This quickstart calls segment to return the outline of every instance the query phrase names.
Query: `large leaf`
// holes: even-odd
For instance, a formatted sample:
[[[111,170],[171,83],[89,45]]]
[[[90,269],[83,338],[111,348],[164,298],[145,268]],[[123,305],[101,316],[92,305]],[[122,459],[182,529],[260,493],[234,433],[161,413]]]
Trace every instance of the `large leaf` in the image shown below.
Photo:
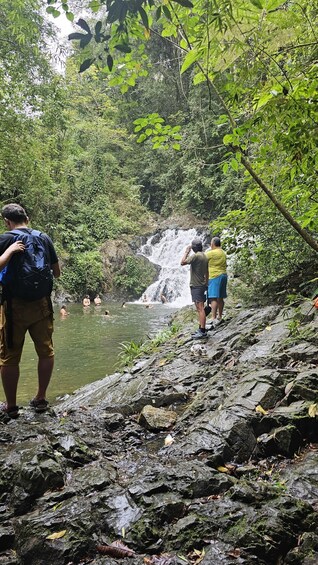
[[[88,33],[91,34],[90,28],[86,21],[84,19],[80,18],[76,23],[76,25],[77,25],[83,29]]]
[[[193,3],[189,0],[173,0],[173,1],[178,3],[180,5],[184,7],[193,8]]]
[[[189,51],[186,56],[182,65],[181,70],[181,74],[183,73],[193,65],[199,58],[200,54],[197,50],[193,49],[194,50]]]
[[[126,53],[130,53],[131,51],[131,47],[129,45],[125,44],[117,44],[116,46],[115,44],[115,49],[116,49],[121,52]]]
[[[143,8],[141,6],[139,9],[139,13],[141,17],[143,24],[148,31],[149,28],[149,23],[147,14]]]
[[[95,58],[89,58],[91,59],[86,59],[80,66],[79,72],[81,73],[88,69],[94,62],[95,60]]]
[[[69,40],[81,40],[86,37],[86,34],[81,33],[77,32],[75,32],[68,35],[68,37]]]

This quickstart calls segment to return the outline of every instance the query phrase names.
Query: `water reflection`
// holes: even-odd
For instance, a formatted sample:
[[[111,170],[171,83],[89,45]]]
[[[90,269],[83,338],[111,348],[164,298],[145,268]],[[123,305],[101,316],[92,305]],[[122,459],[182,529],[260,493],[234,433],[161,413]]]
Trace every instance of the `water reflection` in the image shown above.
[[[103,303],[99,306],[92,305],[86,308],[79,304],[67,305],[68,316],[60,316],[60,306],[55,305],[55,329],[53,337],[56,355],[54,372],[49,390],[49,399],[52,403],[59,396],[69,393],[86,384],[97,380],[116,371],[116,366],[121,343],[133,340],[137,342],[154,336],[161,328],[165,326],[173,309],[161,304],[153,304],[153,308],[145,308],[143,304],[125,303],[125,308],[120,304],[114,303]],[[37,368],[37,359],[31,339],[27,335],[20,366],[20,380],[18,390],[18,401],[19,405],[26,404],[36,391]],[[1,389],[0,398],[5,400]],[[105,314],[106,309],[110,314]]]

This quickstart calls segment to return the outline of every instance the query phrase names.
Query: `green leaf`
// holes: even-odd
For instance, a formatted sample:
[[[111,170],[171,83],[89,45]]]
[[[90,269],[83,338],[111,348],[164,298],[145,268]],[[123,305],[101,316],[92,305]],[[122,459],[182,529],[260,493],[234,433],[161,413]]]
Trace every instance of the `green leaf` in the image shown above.
[[[185,72],[194,62],[198,60],[199,56],[199,53],[194,49],[188,52],[183,62],[181,69],[181,74]]]
[[[264,8],[268,11],[275,10],[282,5],[286,3],[286,0],[265,0],[264,4]]]
[[[223,137],[223,143],[226,145],[228,145],[232,143],[234,138],[234,136],[232,134],[228,134]]]
[[[112,71],[113,65],[113,57],[109,54],[108,53],[107,60],[107,64],[109,71]]]
[[[95,39],[98,44],[101,40],[101,34],[102,22],[100,21],[98,21],[95,26]]]
[[[77,32],[75,32],[68,35],[68,39],[71,41],[72,40],[81,40],[86,37],[86,34],[81,33]]]
[[[89,58],[91,59],[86,59],[80,66],[79,72],[81,73],[88,69],[94,62],[95,60],[95,58]]]
[[[161,15],[161,6],[159,6],[156,11],[155,15],[155,19],[158,20],[160,19]]]
[[[60,11],[56,9],[56,8],[52,6],[48,6],[46,9],[46,11],[49,15],[50,14],[55,18],[59,17],[60,15]]]
[[[259,0],[250,0],[251,3],[256,7],[262,10],[263,8],[262,2]]]
[[[172,21],[172,17],[170,12],[167,6],[163,4],[162,9],[165,15],[168,20]]]
[[[226,164],[225,162],[222,168],[224,174],[226,174],[228,171],[229,167],[229,163],[226,162]]]
[[[171,0],[176,2],[180,5],[184,7],[193,8],[193,3],[189,0]]]
[[[80,41],[80,48],[82,48],[86,47],[91,40],[92,39],[92,35],[91,34],[87,34],[83,36],[83,37]]]
[[[86,21],[84,19],[80,18],[76,23],[76,25],[77,25],[83,29],[88,33],[91,34],[90,28]]]
[[[181,147],[179,143],[174,143],[172,146],[172,148],[178,151],[179,151]]]
[[[195,74],[193,81],[193,84],[196,85],[200,84],[201,83],[206,81],[206,78],[204,74],[200,71],[199,73]]]
[[[91,0],[90,4],[89,2],[89,8],[93,11],[91,12],[96,13],[98,12],[100,8],[100,4],[98,0]]]
[[[232,158],[230,162],[230,164],[233,170],[237,172],[239,168],[238,162],[237,162],[235,158]]]
[[[147,139],[147,136],[144,134],[142,134],[138,137],[137,142],[137,143],[141,143]]]
[[[139,13],[141,17],[143,24],[148,31],[149,28],[149,23],[147,14],[142,6],[139,9]]]
[[[74,14],[71,12],[66,12],[66,14],[65,14],[68,21],[73,22],[74,20]]]
[[[126,53],[130,53],[131,51],[131,47],[129,45],[125,44],[117,44],[116,46],[115,44],[115,49],[116,49],[121,52]]]

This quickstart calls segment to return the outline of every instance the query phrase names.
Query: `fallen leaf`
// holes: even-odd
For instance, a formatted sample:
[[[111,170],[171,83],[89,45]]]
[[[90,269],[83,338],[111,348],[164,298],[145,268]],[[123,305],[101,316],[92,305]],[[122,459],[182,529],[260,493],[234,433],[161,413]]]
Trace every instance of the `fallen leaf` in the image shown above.
[[[264,415],[268,414],[268,410],[267,412],[261,405],[257,405],[255,409],[255,411]]]
[[[63,531],[55,532],[47,536],[46,535],[46,539],[52,539],[52,540],[56,539],[60,539],[61,538],[66,534],[67,530],[61,530]]]
[[[292,390],[294,383],[294,381],[290,381],[289,384],[288,382],[285,388],[285,395],[288,395],[291,390]]]
[[[311,404],[308,409],[308,413],[310,417],[315,418],[318,412],[318,407],[317,403],[313,403],[315,404]]]
[[[95,549],[100,553],[105,555],[109,555],[115,558],[120,558],[131,557],[136,556],[134,552],[120,541],[116,540],[110,544],[98,544]]]
[[[220,467],[217,467],[217,470],[222,473],[229,473],[229,471],[226,467],[222,466],[218,466]]]
[[[164,366],[166,364],[167,360],[166,358],[162,358],[162,360],[161,358],[158,364],[158,366]]]
[[[234,549],[226,554],[229,556],[234,557],[236,558],[240,556],[241,552],[239,548],[234,548]]]
[[[266,328],[264,328],[268,331],[271,331],[272,327],[271,329],[271,326],[266,326]]]
[[[175,440],[174,439],[171,435],[172,434],[168,434],[165,439],[164,441],[164,445],[166,446],[170,446]]]

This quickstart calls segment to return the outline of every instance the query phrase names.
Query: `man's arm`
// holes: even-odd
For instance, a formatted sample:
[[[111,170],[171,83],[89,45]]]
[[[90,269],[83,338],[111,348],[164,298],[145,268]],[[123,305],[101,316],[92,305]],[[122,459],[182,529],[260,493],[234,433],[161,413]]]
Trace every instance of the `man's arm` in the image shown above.
[[[189,254],[192,248],[191,245],[188,245],[181,260],[181,266],[183,266],[189,264],[187,260]]]
[[[17,241],[13,243],[3,252],[3,253],[0,257],[0,270],[2,270],[8,263],[14,253],[20,252],[24,251],[25,247],[22,241]]]
[[[61,273],[60,268],[59,262],[57,262],[51,265],[52,269],[54,278],[59,278]]]

